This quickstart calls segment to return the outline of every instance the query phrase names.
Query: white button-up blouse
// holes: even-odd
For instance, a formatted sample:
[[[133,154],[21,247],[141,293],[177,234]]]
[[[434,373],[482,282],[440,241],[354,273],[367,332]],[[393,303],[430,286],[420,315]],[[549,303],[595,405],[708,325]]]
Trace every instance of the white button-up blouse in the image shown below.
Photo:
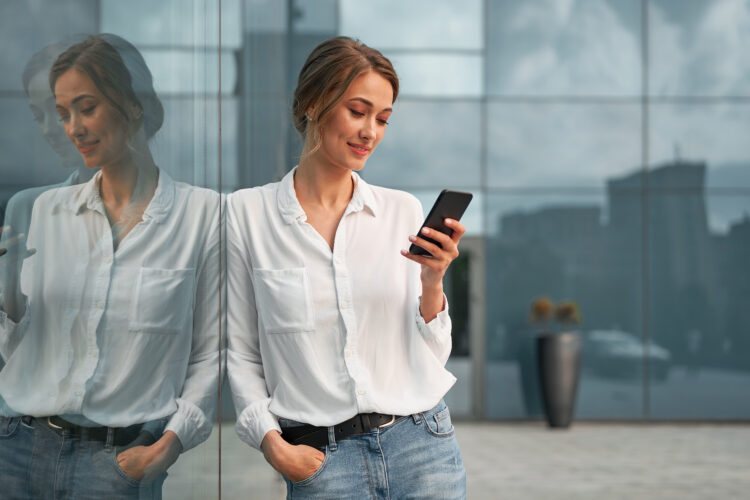
[[[27,243],[36,253],[25,260],[21,273],[21,288],[28,300],[25,314],[16,324],[0,309],[0,354],[7,364],[0,372],[0,415],[64,415],[75,421],[118,427],[168,418],[166,429],[176,433],[186,451],[209,436],[218,387],[219,365],[220,196],[215,192],[175,182],[162,169],[154,195],[140,221],[113,250],[112,231],[99,195],[99,173],[86,184],[54,189],[41,194],[34,205]]]
[[[333,250],[308,222],[294,190],[292,170],[280,182],[232,193],[227,202],[228,278],[228,372],[238,416],[236,430],[241,439],[257,448],[268,430],[279,429],[278,416],[319,426],[331,426],[364,411],[406,415],[432,408],[456,381],[444,366],[451,349],[451,322],[446,308],[427,324],[418,312],[421,292],[420,266],[401,256],[399,250],[408,246],[408,236],[417,232],[424,216],[418,200],[407,193],[370,185],[353,172],[355,190],[336,231]]]

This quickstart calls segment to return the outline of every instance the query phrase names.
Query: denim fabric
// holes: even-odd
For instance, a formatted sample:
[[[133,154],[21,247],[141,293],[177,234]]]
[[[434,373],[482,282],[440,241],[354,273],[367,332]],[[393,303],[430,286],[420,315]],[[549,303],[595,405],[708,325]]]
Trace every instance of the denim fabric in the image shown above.
[[[0,417],[0,498],[9,500],[46,499],[104,499],[109,500],[132,499],[161,499],[161,489],[166,473],[150,484],[142,484],[126,475],[117,463],[117,454],[127,448],[110,446],[105,442],[59,433],[46,425],[43,420],[32,419],[30,423],[19,417]]]
[[[402,499],[449,500],[466,498],[466,483],[464,467],[447,406],[442,401],[428,411],[399,419],[393,425],[335,442],[333,434],[329,428],[329,445],[324,449],[325,458],[320,468],[309,478],[296,482],[285,479],[287,484],[287,499]]]

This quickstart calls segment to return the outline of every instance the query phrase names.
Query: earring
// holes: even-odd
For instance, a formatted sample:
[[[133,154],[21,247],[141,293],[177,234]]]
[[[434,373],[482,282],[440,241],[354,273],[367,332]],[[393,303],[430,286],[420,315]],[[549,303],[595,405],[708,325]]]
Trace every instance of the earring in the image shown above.
[[[305,117],[308,122],[311,121],[312,121],[312,119],[309,114],[305,114]]]

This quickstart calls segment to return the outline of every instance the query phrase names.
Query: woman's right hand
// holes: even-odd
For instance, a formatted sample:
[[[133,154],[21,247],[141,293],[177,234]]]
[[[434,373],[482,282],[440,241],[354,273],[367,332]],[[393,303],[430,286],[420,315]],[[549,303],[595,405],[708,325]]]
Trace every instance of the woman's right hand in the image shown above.
[[[261,444],[265,458],[272,467],[293,482],[301,481],[312,476],[321,466],[325,457],[324,453],[317,449],[306,445],[293,445],[286,442],[278,431],[268,431]]]

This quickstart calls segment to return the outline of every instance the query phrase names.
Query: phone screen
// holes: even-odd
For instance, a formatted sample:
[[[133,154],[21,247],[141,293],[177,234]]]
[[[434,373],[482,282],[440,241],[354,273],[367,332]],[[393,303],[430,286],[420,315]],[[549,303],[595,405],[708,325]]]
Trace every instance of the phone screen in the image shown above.
[[[459,221],[469,204],[473,196],[471,193],[445,189],[439,195],[420,229],[419,236],[424,239],[440,247],[440,245],[437,241],[425,236],[421,232],[421,228],[428,227],[448,235],[452,235],[452,230],[444,225],[444,219],[449,218]],[[411,244],[409,251],[412,254],[430,256],[429,252],[415,244]]]

